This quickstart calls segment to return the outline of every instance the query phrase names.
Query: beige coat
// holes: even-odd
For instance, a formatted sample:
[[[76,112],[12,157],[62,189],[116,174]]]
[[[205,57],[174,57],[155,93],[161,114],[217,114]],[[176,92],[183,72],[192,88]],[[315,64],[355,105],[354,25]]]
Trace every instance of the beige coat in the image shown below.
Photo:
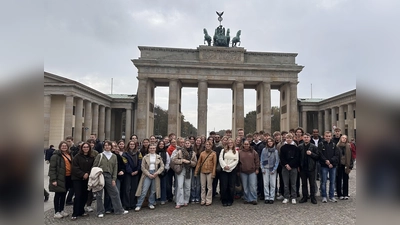
[[[147,154],[147,155],[143,157],[141,167],[142,173],[138,187],[136,192],[136,196],[140,196],[142,192],[143,182],[144,184],[144,179],[150,175],[149,171],[150,161],[150,154]],[[161,174],[164,170],[164,166],[163,161],[160,155],[156,154],[156,168],[158,168],[159,169],[155,172],[158,174]],[[156,197],[157,199],[161,197],[160,179],[158,175],[155,179],[156,191]]]

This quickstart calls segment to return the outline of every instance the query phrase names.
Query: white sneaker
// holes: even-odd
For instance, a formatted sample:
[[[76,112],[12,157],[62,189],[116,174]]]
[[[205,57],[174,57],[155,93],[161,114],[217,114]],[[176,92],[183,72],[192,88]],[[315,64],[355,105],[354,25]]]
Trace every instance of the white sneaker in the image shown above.
[[[98,218],[103,218],[104,216],[104,214],[100,214],[99,213]]]
[[[153,205],[149,205],[148,207],[153,210],[154,208],[155,210],[155,206]]]
[[[161,201],[160,205],[161,203],[161,205],[165,205],[165,201]]]
[[[89,212],[93,212],[94,211],[92,207],[91,206],[87,206],[86,208],[85,206],[85,210]]]
[[[327,203],[327,198],[325,197],[322,198],[322,203]]]
[[[108,214],[111,214],[111,211],[107,211],[104,213]]]
[[[292,204],[296,204],[296,202],[297,204],[296,199],[292,199]]]
[[[349,198],[349,196],[345,196],[344,199],[344,200],[348,200]]]
[[[288,203],[288,199],[285,198],[282,202],[283,204],[287,204]]]
[[[122,212],[123,215],[129,213],[129,211],[125,210],[124,210],[123,214]]]
[[[60,214],[64,217],[67,217],[69,214],[64,211],[63,210]]]
[[[136,212],[140,211],[141,207],[136,207],[135,210]]]
[[[337,200],[333,197],[334,198],[329,198],[329,201],[332,202],[337,202]]]
[[[283,200],[285,198],[281,195],[279,196],[277,196],[276,199],[279,200]]]
[[[342,196],[339,197],[340,200],[344,200],[344,197]]]
[[[59,219],[63,218],[63,217],[60,212],[58,212],[54,214],[54,218]]]

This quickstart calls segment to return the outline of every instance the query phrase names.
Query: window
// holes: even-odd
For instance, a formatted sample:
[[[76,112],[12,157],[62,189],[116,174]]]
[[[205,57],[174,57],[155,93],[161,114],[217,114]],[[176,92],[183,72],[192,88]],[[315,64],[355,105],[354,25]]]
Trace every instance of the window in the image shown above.
[[[347,120],[347,112],[344,112],[344,119]],[[347,132],[346,131],[346,133],[347,133]]]
[[[75,106],[73,106],[73,112],[72,112],[74,116],[75,114]]]
[[[356,112],[357,111],[353,110],[353,117],[355,120],[356,116]]]

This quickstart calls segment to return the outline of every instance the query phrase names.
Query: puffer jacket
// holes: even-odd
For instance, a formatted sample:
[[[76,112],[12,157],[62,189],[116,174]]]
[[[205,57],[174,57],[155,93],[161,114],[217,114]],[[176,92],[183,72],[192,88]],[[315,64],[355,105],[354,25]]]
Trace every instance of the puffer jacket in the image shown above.
[[[64,160],[60,150],[55,150],[53,154],[50,159],[50,163],[48,175],[49,177],[49,191],[52,192],[66,192],[66,183],[65,179],[66,173],[66,168]],[[52,183],[56,181],[58,186],[54,186]],[[72,156],[71,154],[71,158],[72,160]]]
[[[217,157],[215,152],[213,151],[209,152],[203,151],[200,155],[195,169],[195,173],[196,177],[199,173],[199,172],[207,174],[207,173],[211,173],[213,178],[214,178],[216,173]]]

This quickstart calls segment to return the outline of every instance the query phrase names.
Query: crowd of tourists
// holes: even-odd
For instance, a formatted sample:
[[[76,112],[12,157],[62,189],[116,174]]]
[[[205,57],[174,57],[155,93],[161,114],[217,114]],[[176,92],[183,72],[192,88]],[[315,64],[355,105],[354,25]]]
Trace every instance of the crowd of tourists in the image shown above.
[[[306,133],[300,127],[287,132],[275,131],[272,135],[262,131],[244,135],[244,129],[237,129],[238,136],[233,139],[231,130],[227,130],[223,136],[211,131],[208,137],[203,136],[182,138],[172,133],[160,140],[153,136],[139,141],[137,135],[132,135],[127,143],[123,140],[100,142],[93,133],[88,141],[75,144],[71,136],[60,142],[57,151],[51,146],[45,153],[45,159],[49,166],[49,191],[54,193],[54,218],[61,218],[69,216],[64,207],[69,204],[73,205],[71,219],[74,220],[93,211],[92,203],[96,201],[95,214],[101,218],[110,213],[121,215],[126,214],[131,210],[140,211],[143,206],[153,210],[158,205],[173,204],[176,209],[197,203],[203,206],[219,203],[226,207],[239,203],[256,205],[260,201],[266,204],[273,204],[278,200],[285,204],[306,203],[309,199],[312,204],[317,204],[316,194],[319,189],[322,203],[337,202],[335,195],[341,200],[349,200],[349,176],[356,158],[356,142],[341,134],[340,128],[334,128],[334,133],[326,131],[320,136],[318,129],[313,129],[312,134]],[[318,190],[316,180],[320,180],[320,186]],[[45,202],[49,195],[45,189]],[[326,188],[329,179],[329,190]]]

